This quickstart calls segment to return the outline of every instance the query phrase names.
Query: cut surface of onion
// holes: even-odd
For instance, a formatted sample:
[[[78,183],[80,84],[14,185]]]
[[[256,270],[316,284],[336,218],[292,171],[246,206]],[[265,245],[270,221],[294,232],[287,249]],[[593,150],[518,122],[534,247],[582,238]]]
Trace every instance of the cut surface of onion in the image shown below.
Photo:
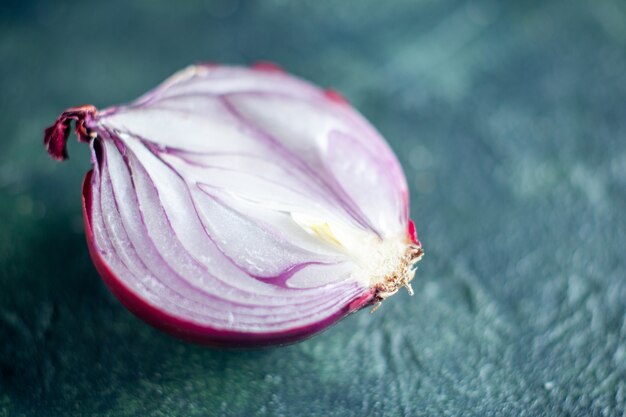
[[[197,65],[183,70],[132,103],[101,110],[89,105],[67,109],[45,132],[44,143],[50,155],[59,161],[67,158],[66,145],[72,120],[79,140],[91,144],[93,169],[86,175],[83,186],[83,208],[89,252],[104,282],[128,309],[151,324],[185,339],[217,346],[264,346],[296,342],[324,329],[350,313],[368,306],[377,306],[404,286],[412,294],[410,283],[423,252],[412,221],[408,218],[408,189],[400,164],[382,136],[336,92],[319,88],[270,65],[244,67]]]

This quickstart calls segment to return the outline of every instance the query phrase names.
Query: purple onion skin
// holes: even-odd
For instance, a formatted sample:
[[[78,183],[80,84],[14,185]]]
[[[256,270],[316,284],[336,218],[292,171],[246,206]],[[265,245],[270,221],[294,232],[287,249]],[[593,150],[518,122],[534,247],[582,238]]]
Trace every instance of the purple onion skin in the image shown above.
[[[141,296],[126,283],[123,276],[116,274],[105,259],[96,242],[93,225],[93,187],[98,182],[94,180],[94,171],[90,170],[86,175],[83,184],[83,212],[88,249],[95,267],[110,290],[122,303],[125,307],[137,316],[155,327],[184,340],[215,347],[242,348],[261,347],[293,343],[304,339],[324,330],[346,316],[368,306],[377,305],[388,296],[378,285],[365,288],[344,304],[334,309],[333,313],[320,320],[278,331],[266,330],[262,332],[238,331],[213,326],[209,323],[203,323],[172,313]],[[69,135],[70,123],[75,120],[75,132],[80,142],[91,143],[95,169],[102,167],[101,155],[103,146],[99,143],[97,118],[101,115],[115,112],[117,108],[108,109],[98,113],[94,106],[87,105],[68,109],[62,114],[53,125],[46,129],[44,143],[51,157],[57,160],[67,159],[66,142]],[[407,219],[405,241],[413,250],[410,266],[420,258],[423,252],[413,222]],[[340,94],[330,90],[324,90],[324,94],[329,101],[341,106],[350,106]],[[275,64],[263,63],[256,66],[257,71],[282,72]],[[408,214],[408,193],[404,192],[404,210]],[[409,287],[411,277],[402,281],[403,285]],[[388,294],[393,294],[398,289],[394,287]]]

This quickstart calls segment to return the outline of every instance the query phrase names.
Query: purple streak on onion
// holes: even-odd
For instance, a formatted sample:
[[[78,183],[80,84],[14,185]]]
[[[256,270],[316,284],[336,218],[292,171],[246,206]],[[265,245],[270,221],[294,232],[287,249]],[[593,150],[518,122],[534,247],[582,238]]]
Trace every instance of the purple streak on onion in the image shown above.
[[[72,120],[79,140],[91,144],[93,169],[86,175],[83,186],[83,208],[89,252],[105,283],[129,310],[153,325],[185,339],[217,346],[265,346],[298,341],[322,330],[354,311],[379,303],[405,286],[409,291],[415,264],[423,254],[413,222],[408,219],[408,190],[400,164],[382,137],[337,92],[322,89],[285,73],[274,64],[264,63],[248,68],[208,65],[194,66],[181,71],[133,103],[99,111],[91,105],[67,109],[46,132],[44,142],[50,155],[57,160],[67,159],[66,144]]]

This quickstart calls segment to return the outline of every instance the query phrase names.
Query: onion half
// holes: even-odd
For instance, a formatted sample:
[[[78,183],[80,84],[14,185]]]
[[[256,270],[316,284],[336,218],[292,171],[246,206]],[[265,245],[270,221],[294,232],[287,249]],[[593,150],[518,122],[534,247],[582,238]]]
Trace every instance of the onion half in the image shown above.
[[[217,346],[263,346],[295,342],[322,330],[354,311],[379,303],[405,286],[409,291],[415,264],[423,253],[413,222],[408,219],[408,190],[401,166],[381,135],[339,95],[289,75],[273,65],[262,64],[251,68],[208,65],[189,66],[131,104],[99,110],[90,105],[68,109],[46,130],[44,142],[50,155],[57,160],[67,159],[66,144],[72,120],[79,140],[91,144],[93,169],[86,175],[83,186],[83,210],[89,251],[97,269],[109,288],[129,310],[154,326],[185,339]]]

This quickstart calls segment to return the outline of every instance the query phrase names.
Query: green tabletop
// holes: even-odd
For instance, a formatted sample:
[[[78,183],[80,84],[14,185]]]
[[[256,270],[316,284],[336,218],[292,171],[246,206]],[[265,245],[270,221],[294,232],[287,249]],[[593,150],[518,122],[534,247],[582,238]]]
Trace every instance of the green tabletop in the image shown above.
[[[415,1],[411,0],[311,1],[30,1],[8,0],[0,8],[0,368],[0,416],[128,416],[622,416],[626,410],[626,4],[622,1]],[[426,251],[414,282],[415,296],[400,292],[373,314],[360,312],[310,340],[287,347],[254,351],[219,351],[179,341],[148,326],[124,309],[105,287],[91,263],[85,243],[80,204],[81,180],[90,165],[88,147],[71,140],[67,164],[53,163],[42,147],[42,132],[65,107],[87,103],[102,107],[132,100],[180,68],[200,60],[244,64],[259,60],[276,61],[289,71],[342,92],[384,134],[402,162],[411,190],[411,211]]]

